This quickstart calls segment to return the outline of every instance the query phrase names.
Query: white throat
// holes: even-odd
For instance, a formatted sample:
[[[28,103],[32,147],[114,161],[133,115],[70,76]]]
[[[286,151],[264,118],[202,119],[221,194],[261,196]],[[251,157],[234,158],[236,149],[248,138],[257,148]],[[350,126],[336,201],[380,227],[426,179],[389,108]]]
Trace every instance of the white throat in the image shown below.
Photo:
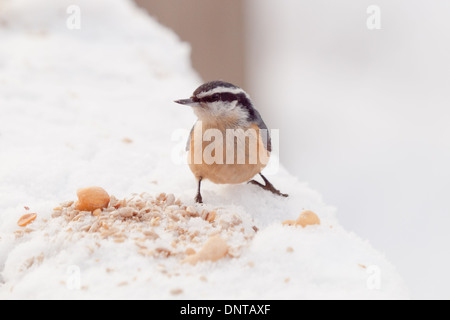
[[[219,101],[206,104],[199,106],[193,107],[194,113],[197,115],[198,119],[206,124],[217,127],[236,128],[249,127],[248,116],[248,112],[244,109],[238,106],[237,105],[237,101],[231,102],[227,102]]]

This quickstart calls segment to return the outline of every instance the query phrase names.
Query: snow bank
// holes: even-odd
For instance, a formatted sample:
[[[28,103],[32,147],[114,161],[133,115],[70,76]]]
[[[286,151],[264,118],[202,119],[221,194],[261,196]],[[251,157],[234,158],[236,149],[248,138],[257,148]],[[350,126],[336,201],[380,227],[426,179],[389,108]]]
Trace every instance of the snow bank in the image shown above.
[[[74,1],[1,1],[0,25],[0,180],[0,298],[187,298],[199,299],[220,298],[256,299],[333,298],[390,299],[407,297],[402,281],[391,264],[368,244],[340,227],[335,217],[335,209],[324,204],[320,196],[281,168],[277,174],[270,177],[275,186],[290,194],[289,199],[279,198],[252,185],[220,186],[205,182],[203,194],[206,206],[194,205],[196,183],[188,167],[172,160],[179,146],[184,146],[186,135],[195,119],[191,111],[174,104],[173,100],[189,96],[201,81],[189,65],[189,46],[181,43],[172,32],[162,27],[128,1],[76,1],[81,9],[81,30],[70,30],[66,27],[67,9]],[[66,200],[76,200],[76,189],[98,184],[120,199],[145,192],[154,198],[162,192],[175,194],[183,205],[209,211],[216,210],[220,215],[240,218],[246,236],[239,236],[216,224],[194,243],[199,249],[212,233],[219,233],[229,244],[239,248],[238,254],[214,262],[203,262],[193,265],[182,263],[179,256],[147,256],[141,254],[131,238],[141,231],[128,230],[128,238],[122,241],[72,233],[64,218],[54,218],[53,208]],[[312,210],[321,217],[322,225],[303,228],[282,226],[283,220],[294,219],[304,210]],[[37,220],[18,233],[17,220],[26,212],[25,205],[38,214]],[[175,235],[159,228],[159,246],[170,248]],[[190,229],[208,230],[205,220],[191,220]]]

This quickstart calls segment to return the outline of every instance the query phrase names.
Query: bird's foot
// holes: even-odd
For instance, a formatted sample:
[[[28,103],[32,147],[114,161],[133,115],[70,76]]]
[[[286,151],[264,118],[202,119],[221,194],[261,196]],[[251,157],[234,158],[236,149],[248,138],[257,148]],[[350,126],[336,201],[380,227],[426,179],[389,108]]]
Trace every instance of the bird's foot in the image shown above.
[[[288,194],[281,193],[278,189],[276,189],[261,173],[260,175],[266,184],[264,185],[256,180],[252,180],[248,182],[248,183],[256,185],[260,187],[265,190],[272,192],[274,194],[284,197],[288,197]]]
[[[195,198],[195,202],[198,203],[202,204],[203,202],[202,197],[200,193],[198,193]]]

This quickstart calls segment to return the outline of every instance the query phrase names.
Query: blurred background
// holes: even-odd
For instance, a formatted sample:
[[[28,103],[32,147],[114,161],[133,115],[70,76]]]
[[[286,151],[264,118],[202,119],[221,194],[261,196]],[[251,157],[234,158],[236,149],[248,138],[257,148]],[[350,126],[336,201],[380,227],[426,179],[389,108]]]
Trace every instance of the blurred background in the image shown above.
[[[181,39],[191,44],[193,65],[204,80],[222,79],[244,87],[251,95],[269,127],[280,129],[281,163],[302,181],[306,181],[323,195],[325,202],[338,208],[338,216],[344,227],[366,239],[394,263],[406,281],[414,298],[449,298],[450,240],[450,57],[450,2],[445,0],[426,1],[422,0],[340,0],[241,0],[135,0],[162,23],[177,32]],[[381,29],[369,30],[366,21],[373,15],[366,11],[371,4],[380,7]]]

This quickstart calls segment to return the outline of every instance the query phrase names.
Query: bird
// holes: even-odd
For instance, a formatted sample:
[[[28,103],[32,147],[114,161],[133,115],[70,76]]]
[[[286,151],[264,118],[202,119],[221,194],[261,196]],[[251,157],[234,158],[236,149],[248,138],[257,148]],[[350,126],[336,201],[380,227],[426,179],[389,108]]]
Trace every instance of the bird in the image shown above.
[[[175,103],[191,107],[198,119],[191,129],[186,147],[188,154],[188,164],[197,181],[197,193],[194,199],[196,203],[203,203],[203,198],[201,194],[201,182],[207,179],[216,184],[240,184],[245,182],[253,184],[282,197],[289,197],[273,186],[261,172],[267,164],[272,148],[269,131],[260,114],[255,108],[249,95],[241,88],[231,83],[219,80],[204,83],[196,89],[191,97],[187,99],[176,100]],[[264,182],[263,184],[253,179],[258,174]]]

